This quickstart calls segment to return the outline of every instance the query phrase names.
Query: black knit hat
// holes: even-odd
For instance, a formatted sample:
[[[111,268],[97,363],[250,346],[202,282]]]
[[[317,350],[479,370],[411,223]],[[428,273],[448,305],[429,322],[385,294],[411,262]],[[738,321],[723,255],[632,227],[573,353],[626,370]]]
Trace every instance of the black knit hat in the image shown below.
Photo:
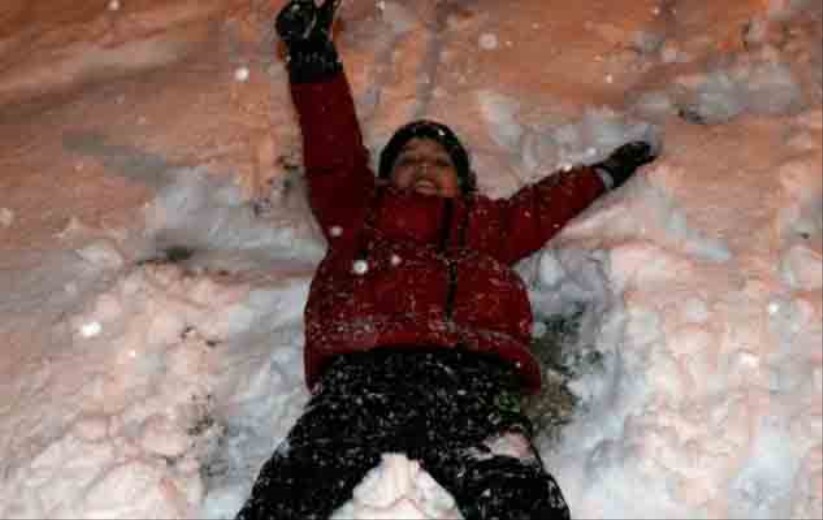
[[[405,125],[396,131],[381,152],[379,164],[378,177],[384,179],[388,179],[395,161],[404,145],[413,138],[424,138],[436,141],[447,151],[456,169],[459,184],[462,194],[466,195],[476,191],[476,180],[474,174],[471,170],[468,153],[452,130],[443,124],[430,120],[418,120]]]

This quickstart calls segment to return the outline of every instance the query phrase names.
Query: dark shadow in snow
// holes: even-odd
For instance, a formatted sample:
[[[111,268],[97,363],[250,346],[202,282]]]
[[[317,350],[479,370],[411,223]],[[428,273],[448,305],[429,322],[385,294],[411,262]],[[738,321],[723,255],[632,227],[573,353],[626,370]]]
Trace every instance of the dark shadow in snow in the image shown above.
[[[580,333],[580,320],[585,309],[581,306],[567,314],[559,314],[540,321],[546,331],[541,336],[533,338],[531,348],[544,370],[543,388],[538,395],[529,397],[525,404],[525,409],[533,423],[535,430],[555,440],[559,437],[561,429],[570,422],[579,400],[571,391],[568,385],[575,370],[568,361],[570,352],[578,342]]]
[[[535,332],[532,339],[531,349],[543,369],[543,387],[540,393],[525,399],[525,410],[533,422],[536,435],[547,439],[551,445],[561,442],[564,428],[580,414],[585,414],[591,405],[590,398],[577,395],[572,388],[575,382],[596,378],[612,378],[620,369],[620,363],[608,346],[600,344],[603,321],[616,301],[605,272],[605,260],[600,254],[577,249],[547,249],[517,266],[528,286],[535,317]],[[548,269],[542,264],[555,265],[555,269]]]

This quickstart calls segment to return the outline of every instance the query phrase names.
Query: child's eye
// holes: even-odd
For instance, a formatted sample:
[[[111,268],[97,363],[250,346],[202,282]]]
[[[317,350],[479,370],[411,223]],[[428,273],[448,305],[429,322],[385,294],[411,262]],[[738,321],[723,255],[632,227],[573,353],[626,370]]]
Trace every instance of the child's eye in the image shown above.
[[[416,162],[415,158],[411,156],[407,155],[403,156],[400,156],[396,162],[397,166],[408,166]]]
[[[435,160],[435,165],[440,168],[448,168],[451,166],[450,161],[444,158],[439,158]]]

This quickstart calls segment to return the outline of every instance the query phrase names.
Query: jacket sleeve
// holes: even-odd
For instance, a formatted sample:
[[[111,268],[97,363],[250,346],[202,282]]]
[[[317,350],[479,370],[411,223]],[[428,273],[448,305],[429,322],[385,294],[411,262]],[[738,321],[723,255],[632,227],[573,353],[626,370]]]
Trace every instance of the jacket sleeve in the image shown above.
[[[340,72],[323,81],[308,83],[290,83],[291,95],[297,112],[303,139],[303,158],[308,185],[310,206],[326,237],[335,236],[350,229],[353,219],[362,218],[368,200],[375,187],[374,176],[368,165],[369,156],[363,142],[348,81],[344,73]]]
[[[564,172],[556,173],[523,188],[509,198],[495,201],[499,221],[501,241],[499,245],[498,258],[506,263],[511,264],[538,250],[552,237],[560,231],[565,224],[585,209],[607,190],[601,178],[591,167],[583,166]]]

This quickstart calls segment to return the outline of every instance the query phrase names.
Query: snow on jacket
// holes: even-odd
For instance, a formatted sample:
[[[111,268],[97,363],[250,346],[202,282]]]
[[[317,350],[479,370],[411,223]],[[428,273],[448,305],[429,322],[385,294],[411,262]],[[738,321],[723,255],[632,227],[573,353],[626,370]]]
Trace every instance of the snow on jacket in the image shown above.
[[[541,368],[530,352],[532,315],[525,285],[510,266],[535,251],[606,190],[599,176],[587,166],[552,175],[524,188],[507,199],[494,200],[478,194],[450,199],[399,190],[375,177],[369,165],[347,79],[342,72],[323,82],[290,85],[300,122],[310,204],[328,242],[328,250],[313,279],[305,311],[306,340],[304,358],[307,385],[311,388],[333,356],[381,347],[416,348],[423,346],[464,349],[494,354],[518,367],[526,392],[536,392],[541,386]]]

